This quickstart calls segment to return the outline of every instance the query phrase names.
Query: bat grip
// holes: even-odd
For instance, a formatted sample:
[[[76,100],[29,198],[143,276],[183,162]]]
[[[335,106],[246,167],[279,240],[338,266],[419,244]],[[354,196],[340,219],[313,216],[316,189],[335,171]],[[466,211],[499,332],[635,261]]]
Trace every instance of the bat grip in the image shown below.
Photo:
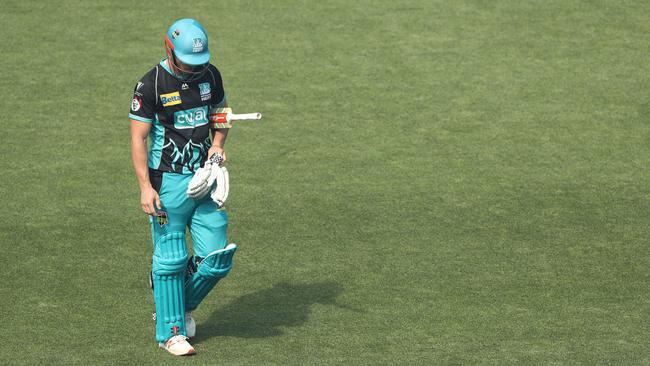
[[[228,117],[230,121],[241,120],[257,120],[261,119],[262,115],[261,113],[248,113],[244,114],[232,114]]]

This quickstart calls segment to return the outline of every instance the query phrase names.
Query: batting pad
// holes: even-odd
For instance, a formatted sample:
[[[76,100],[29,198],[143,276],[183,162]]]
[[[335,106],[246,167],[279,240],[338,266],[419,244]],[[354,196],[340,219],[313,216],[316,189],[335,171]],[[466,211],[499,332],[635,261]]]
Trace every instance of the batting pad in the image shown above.
[[[219,280],[227,275],[231,269],[233,264],[233,256],[237,248],[237,244],[230,244],[225,248],[212,252],[201,261],[196,272],[186,283],[185,291],[186,295],[186,303],[187,311],[191,311],[197,308],[201,302],[219,281]]]
[[[161,343],[177,334],[185,335],[184,279],[188,257],[184,232],[173,232],[162,236],[155,243],[152,265],[152,277],[154,298],[156,307],[156,340]]]

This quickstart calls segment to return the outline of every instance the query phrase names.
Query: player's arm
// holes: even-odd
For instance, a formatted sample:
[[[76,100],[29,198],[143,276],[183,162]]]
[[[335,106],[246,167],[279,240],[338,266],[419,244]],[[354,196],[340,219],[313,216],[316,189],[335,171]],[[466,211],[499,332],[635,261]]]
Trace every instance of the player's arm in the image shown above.
[[[155,88],[156,69],[153,69],[138,82],[133,91],[133,97],[129,114],[131,134],[131,153],[132,161],[141,192],[141,206],[144,212],[151,215],[156,214],[156,205],[160,209],[160,200],[158,194],[152,187],[149,179],[147,145],[147,137],[153,123],[155,114],[156,99],[157,99]]]
[[[221,75],[218,69],[214,65],[209,65],[209,71],[213,78],[211,108],[223,108],[228,107],[228,105]],[[224,148],[228,132],[228,128],[224,128],[220,129],[212,129],[212,145],[208,152],[208,157],[215,153],[218,153],[223,156],[223,161],[226,162],[226,156]]]
[[[223,158],[224,163],[226,160],[226,156],[224,148],[229,129],[225,128],[220,129],[212,129],[212,145],[207,155],[210,156],[214,153],[218,153],[222,155],[224,159]],[[225,100],[221,107],[228,107],[228,104]]]
[[[142,190],[151,186],[148,173],[147,154],[147,138],[151,125],[152,124],[130,119],[131,123],[131,157],[137,179],[141,190]]]
[[[141,207],[146,214],[155,215],[156,211],[156,207],[161,208],[159,195],[153,188],[150,182],[148,170],[147,155],[147,137],[152,124],[143,122],[137,120],[131,119],[131,155],[132,161],[141,192]]]

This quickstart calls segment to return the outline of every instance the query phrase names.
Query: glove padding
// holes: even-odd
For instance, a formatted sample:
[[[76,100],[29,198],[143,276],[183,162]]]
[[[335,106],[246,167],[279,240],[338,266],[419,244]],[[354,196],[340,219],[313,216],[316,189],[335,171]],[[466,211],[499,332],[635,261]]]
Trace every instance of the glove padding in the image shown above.
[[[206,162],[203,167],[198,168],[188,185],[188,188],[186,192],[188,197],[194,199],[199,199],[205,196],[211,189],[221,170],[220,164],[223,160],[222,156],[218,154],[213,154]]]
[[[213,188],[210,195],[212,199],[216,204],[219,209],[223,207],[229,193],[229,174],[226,168],[222,166],[220,166],[213,170],[217,171],[216,178],[216,187]]]

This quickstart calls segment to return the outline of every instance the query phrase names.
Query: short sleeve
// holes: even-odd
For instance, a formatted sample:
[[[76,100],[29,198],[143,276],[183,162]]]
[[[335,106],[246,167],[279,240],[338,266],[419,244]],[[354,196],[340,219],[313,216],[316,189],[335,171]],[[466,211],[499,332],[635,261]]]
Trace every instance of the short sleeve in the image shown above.
[[[155,68],[142,78],[136,85],[133,92],[133,96],[131,104],[131,108],[129,114],[130,119],[151,123],[154,118],[156,98],[155,91]]]
[[[209,72],[211,73],[213,80],[213,85],[212,89],[213,91],[211,101],[211,107],[217,107],[215,108],[223,107],[226,101],[226,97],[224,89],[221,75],[218,69],[213,65],[209,65]]]

